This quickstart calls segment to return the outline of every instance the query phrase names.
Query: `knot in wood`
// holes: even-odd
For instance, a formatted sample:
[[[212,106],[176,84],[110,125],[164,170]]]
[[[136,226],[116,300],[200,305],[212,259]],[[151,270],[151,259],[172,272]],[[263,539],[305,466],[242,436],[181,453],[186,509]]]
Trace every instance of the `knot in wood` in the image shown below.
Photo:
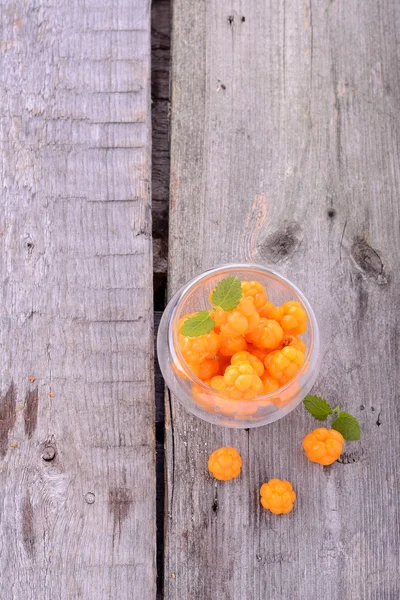
[[[93,504],[95,501],[95,497],[94,493],[90,492],[89,492],[85,495],[85,499],[86,503],[91,504]]]
[[[45,447],[43,452],[42,455],[42,459],[47,462],[51,461],[55,458],[56,452],[55,448],[52,446],[50,445]]]

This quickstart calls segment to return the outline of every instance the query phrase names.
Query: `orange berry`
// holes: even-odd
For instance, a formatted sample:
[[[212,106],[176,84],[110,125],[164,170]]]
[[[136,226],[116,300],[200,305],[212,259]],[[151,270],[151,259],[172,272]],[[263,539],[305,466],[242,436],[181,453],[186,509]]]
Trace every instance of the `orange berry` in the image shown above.
[[[211,378],[209,386],[221,393],[226,393],[226,389],[224,381],[224,377],[220,375],[218,375]]]
[[[257,310],[264,306],[268,299],[267,295],[263,286],[260,282],[256,281],[242,281],[241,284],[243,295],[243,297],[252,298],[254,305]]]
[[[299,337],[289,334],[285,334],[282,341],[282,347],[289,346],[293,347],[299,350],[305,354],[306,350],[306,346],[304,342]]]
[[[295,301],[289,301],[284,303],[282,307],[283,308],[284,314],[280,320],[281,326],[285,333],[289,333],[295,335],[299,335],[305,332],[307,327],[307,317],[306,313],[299,302]]]
[[[259,407],[258,404],[257,404],[250,402],[239,402],[239,406],[237,407],[236,412],[235,418],[238,419],[242,419],[247,417],[256,413]]]
[[[260,317],[254,305],[253,299],[245,296],[240,302],[238,306],[232,311],[228,312],[226,322],[220,325],[221,335],[232,336],[244,335],[254,330],[259,325]]]
[[[247,330],[249,325],[248,320],[241,312],[235,310],[229,313],[227,318],[227,322],[221,325],[220,328],[221,335],[230,336],[235,336],[244,335]]]
[[[255,346],[261,348],[273,350],[273,349],[277,348],[283,337],[283,331],[280,325],[276,320],[261,318],[258,327],[250,333],[246,335],[246,341],[251,343]]]
[[[297,374],[305,360],[304,353],[291,346],[287,346],[282,349],[272,352],[267,355],[264,363],[267,370],[274,378],[278,380],[281,386],[285,384]]]
[[[279,322],[281,318],[282,318],[284,314],[284,310],[282,306],[276,306],[271,302],[266,302],[264,306],[259,309],[259,313],[261,317],[275,320]]]
[[[260,378],[264,371],[264,366],[263,362],[253,355],[246,351],[241,351],[234,354],[231,359],[231,364],[234,365],[246,362],[250,363],[256,373]]]
[[[248,344],[247,351],[251,354],[259,359],[260,361],[264,363],[264,361],[267,355],[270,351],[271,350],[261,348],[257,348],[257,347],[251,344]]]
[[[254,300],[250,297],[243,297],[238,306],[235,310],[240,312],[248,319],[249,325],[248,331],[245,333],[252,331],[259,323],[260,318],[256,308],[254,304]]]
[[[210,315],[213,319],[218,327],[222,326],[221,325],[226,323],[227,319],[229,313],[221,308],[217,306],[216,310],[211,309],[209,312]]]
[[[215,376],[219,374],[220,367],[218,358],[213,359],[209,358],[199,364],[193,363],[189,363],[188,366],[195,375],[200,379],[204,381],[210,379]]]
[[[225,397],[214,396],[213,400],[217,408],[225,415],[234,415],[236,412],[236,417],[239,418],[245,417],[255,413],[258,409],[258,404],[246,401],[238,390],[233,391],[225,386],[224,378],[220,376],[216,376],[211,380],[209,385],[218,392],[225,395]]]
[[[277,391],[280,387],[280,385],[278,381],[270,375],[268,371],[265,371],[263,375],[262,374],[261,379],[263,386],[259,394],[268,394]]]
[[[209,333],[196,337],[190,337],[179,334],[179,345],[184,359],[187,364],[191,363],[198,364],[209,358],[214,358],[218,351],[220,344],[220,338],[213,330]]]
[[[241,363],[229,366],[227,368],[223,377],[227,395],[231,398],[237,400],[251,400],[255,398],[262,386],[261,380],[249,362],[241,362]]]
[[[304,439],[302,444],[307,457],[310,461],[318,463],[322,465],[330,465],[338,459],[342,452],[344,440],[343,436],[337,431],[333,429],[318,428],[307,434]]]
[[[261,503],[264,508],[271,511],[274,514],[288,514],[293,508],[294,503],[296,499],[296,495],[290,482],[286,480],[282,480],[275,478],[263,484],[260,489]]]
[[[208,469],[217,480],[227,481],[235,478],[240,474],[242,465],[242,460],[240,455],[236,449],[231,447],[223,447],[214,451],[210,456],[208,462]]]
[[[234,415],[237,411],[238,407],[238,403],[237,401],[227,397],[217,397],[217,395],[214,399],[216,407],[219,411],[223,413],[223,415],[228,416]]]
[[[192,391],[193,399],[197,404],[203,408],[208,411],[213,411],[214,406],[212,392],[205,389],[197,383],[192,383]],[[209,385],[209,381],[204,381],[205,384]]]
[[[220,335],[220,344],[219,353],[223,356],[233,356],[236,352],[247,349],[247,345],[246,341],[243,336],[229,337]]]

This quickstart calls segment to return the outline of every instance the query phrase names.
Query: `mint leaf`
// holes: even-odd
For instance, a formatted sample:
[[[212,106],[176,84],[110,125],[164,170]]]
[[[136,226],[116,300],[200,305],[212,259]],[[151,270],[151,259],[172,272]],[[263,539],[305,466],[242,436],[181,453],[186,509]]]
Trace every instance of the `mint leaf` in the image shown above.
[[[242,297],[242,292],[241,283],[237,276],[230,276],[220,281],[214,291],[211,299],[212,303],[226,311],[232,310],[238,306]]]
[[[342,434],[345,440],[351,441],[360,440],[360,426],[357,419],[350,414],[346,412],[340,412],[338,416],[332,422],[332,428],[336,430]]]
[[[309,395],[304,399],[304,405],[307,411],[316,419],[320,421],[326,420],[329,415],[333,412],[329,404],[323,399],[317,396]]]
[[[201,335],[206,334],[213,330],[215,326],[215,322],[210,316],[208,310],[203,310],[193,317],[188,318],[184,323],[180,333],[185,336],[190,337],[196,337]]]

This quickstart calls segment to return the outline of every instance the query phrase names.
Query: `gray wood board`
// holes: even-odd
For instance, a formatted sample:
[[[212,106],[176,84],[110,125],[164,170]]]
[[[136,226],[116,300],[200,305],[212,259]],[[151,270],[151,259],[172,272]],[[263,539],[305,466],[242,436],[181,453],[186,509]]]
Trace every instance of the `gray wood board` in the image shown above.
[[[362,441],[347,443],[341,461],[326,469],[311,463],[302,455],[301,440],[317,424],[301,406],[281,421],[257,430],[234,431],[212,426],[189,415],[174,398],[167,420],[168,518],[166,540],[165,591],[167,600],[296,600],[328,598],[332,600],[396,600],[400,597],[399,564],[399,307],[400,86],[399,49],[400,29],[400,4],[395,0],[297,2],[293,1],[190,2],[175,0],[173,18],[170,247],[169,278],[170,294],[191,277],[209,267],[237,260],[271,265],[294,280],[304,290],[318,314],[323,341],[322,366],[314,391],[355,414],[362,424]],[[271,477],[289,478],[299,496],[293,513],[279,518],[263,510],[259,503],[259,486]],[[207,457],[221,445],[234,445],[243,456],[243,473],[237,481],[216,484],[207,473]]]
[[[1,164],[0,279],[2,285],[0,401],[0,563],[2,599],[85,600],[155,598],[155,467],[151,220],[150,23],[150,7],[147,0],[21,2],[1,2],[0,131]]]

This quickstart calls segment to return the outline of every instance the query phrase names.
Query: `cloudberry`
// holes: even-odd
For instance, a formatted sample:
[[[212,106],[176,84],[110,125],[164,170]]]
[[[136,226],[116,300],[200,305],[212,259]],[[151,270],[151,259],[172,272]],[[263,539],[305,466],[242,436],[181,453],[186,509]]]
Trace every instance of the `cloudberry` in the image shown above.
[[[187,363],[192,372],[200,379],[206,381],[219,374],[220,366],[218,358],[213,359],[209,358],[198,364],[194,363]]]
[[[235,448],[229,447],[223,447],[214,451],[210,456],[208,462],[208,469],[217,480],[227,481],[235,478],[240,474],[242,465],[242,460],[239,453]]]
[[[231,416],[236,413],[238,409],[238,405],[241,402],[225,397],[221,397],[215,396],[214,398],[215,406],[226,416]],[[226,394],[225,386],[224,388],[224,393]]]
[[[231,359],[231,364],[234,365],[239,364],[244,362],[248,362],[253,368],[256,374],[260,377],[264,374],[264,366],[263,362],[253,355],[246,351],[241,351],[234,354]]]
[[[259,325],[260,317],[251,298],[245,297],[240,302],[238,306],[232,311],[228,311],[226,322],[220,325],[220,329],[221,335],[232,336],[244,335],[251,332]]]
[[[229,337],[220,335],[220,344],[219,353],[223,356],[230,356],[234,355],[237,351],[247,350],[247,345],[246,340],[241,336],[233,337]]]
[[[229,396],[230,391],[225,384],[223,376],[217,376],[212,378],[209,384],[215,390],[226,396],[224,397],[213,396],[214,405],[225,415],[233,415],[236,413],[236,418],[241,418],[255,413],[258,409],[258,405],[243,399],[238,399],[239,394],[232,393],[236,397]]]
[[[305,436],[302,444],[307,457],[310,461],[318,463],[322,465],[329,465],[336,461],[341,456],[344,440],[343,435],[334,429],[318,428]]]
[[[206,390],[201,386],[193,382],[192,387],[192,392],[193,398],[196,403],[203,408],[208,411],[212,411],[214,406],[212,392]],[[204,381],[205,384],[210,385],[210,381]]]
[[[273,404],[279,407],[284,406],[288,402],[293,399],[293,397],[301,391],[300,383],[294,379],[286,388],[279,391],[271,399]]]
[[[263,286],[260,282],[256,281],[242,281],[241,284],[243,295],[245,297],[253,299],[254,305],[257,310],[264,306],[268,300],[267,295]]]
[[[255,346],[261,348],[270,349],[272,350],[277,348],[283,337],[283,331],[280,325],[277,321],[263,318],[261,318],[258,327],[250,333],[246,335],[246,340]]]
[[[249,362],[241,362],[241,363],[229,366],[227,368],[223,377],[227,395],[232,398],[238,400],[250,400],[255,398],[262,386],[261,380]]]
[[[249,353],[256,357],[263,363],[267,355],[270,351],[271,350],[260,348],[258,348],[252,344],[248,344],[248,345],[247,349]]]
[[[258,409],[258,404],[259,403],[255,404],[251,402],[239,402],[237,408],[235,417],[236,419],[240,419],[245,418],[256,413]]]
[[[215,310],[211,309],[209,312],[210,315],[213,319],[218,327],[226,323],[228,316],[228,312],[219,307],[218,306]]]
[[[281,386],[283,385],[295,376],[305,361],[304,353],[291,346],[287,346],[282,349],[272,352],[266,356],[264,363],[266,368],[272,377],[278,380]]]
[[[294,503],[296,499],[296,495],[290,482],[285,480],[275,478],[263,484],[260,489],[261,503],[264,508],[269,510],[274,514],[288,514],[293,508]]]
[[[228,316],[226,323],[220,326],[220,331],[221,335],[230,336],[237,336],[244,335],[248,328],[248,321],[246,317],[242,313],[238,311],[231,311]]]
[[[268,371],[264,371],[266,372],[261,376],[261,380],[263,385],[261,391],[258,393],[263,394],[268,394],[276,391],[279,389],[280,385],[278,381],[270,375]]]
[[[271,302],[267,302],[264,306],[259,309],[260,316],[269,319],[275,320],[279,322],[284,314],[284,310],[282,306],[276,306]]]
[[[190,337],[179,334],[179,345],[184,359],[187,364],[191,363],[198,364],[209,358],[214,358],[218,351],[220,344],[220,338],[214,331],[197,337]]]
[[[306,346],[304,342],[299,337],[289,334],[285,334],[283,337],[282,343],[282,347],[289,346],[293,347],[299,350],[305,354],[306,350]]]
[[[226,387],[224,381],[224,377],[220,375],[218,375],[211,378],[209,386],[221,393],[226,393]]]
[[[284,314],[280,320],[281,326],[285,333],[290,333],[294,335],[299,335],[305,332],[307,327],[307,316],[304,310],[299,302],[295,301],[289,301],[284,303],[282,307],[284,312]]]

